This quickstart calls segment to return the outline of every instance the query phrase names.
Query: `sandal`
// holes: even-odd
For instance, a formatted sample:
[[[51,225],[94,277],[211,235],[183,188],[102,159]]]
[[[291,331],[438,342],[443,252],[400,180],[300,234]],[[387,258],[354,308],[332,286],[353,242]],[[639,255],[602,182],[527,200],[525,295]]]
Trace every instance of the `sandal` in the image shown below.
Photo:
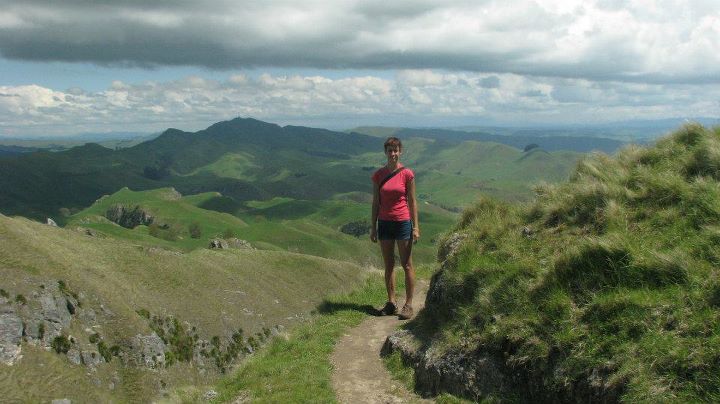
[[[412,306],[405,304],[407,305],[404,305],[398,316],[400,320],[406,320],[411,319],[414,315],[414,311],[412,307]]]

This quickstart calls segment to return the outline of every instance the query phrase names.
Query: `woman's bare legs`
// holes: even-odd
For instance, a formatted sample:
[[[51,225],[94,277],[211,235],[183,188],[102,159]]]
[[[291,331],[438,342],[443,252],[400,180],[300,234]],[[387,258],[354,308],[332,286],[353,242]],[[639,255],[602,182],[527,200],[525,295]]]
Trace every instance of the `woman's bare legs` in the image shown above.
[[[405,305],[412,307],[415,283],[415,274],[411,256],[413,241],[411,240],[398,240],[397,242],[401,264],[404,270],[405,276],[405,280],[406,296]]]
[[[394,273],[395,257],[394,248],[395,240],[380,240],[380,244],[385,268],[385,281],[388,298],[388,301],[395,304],[395,282]]]

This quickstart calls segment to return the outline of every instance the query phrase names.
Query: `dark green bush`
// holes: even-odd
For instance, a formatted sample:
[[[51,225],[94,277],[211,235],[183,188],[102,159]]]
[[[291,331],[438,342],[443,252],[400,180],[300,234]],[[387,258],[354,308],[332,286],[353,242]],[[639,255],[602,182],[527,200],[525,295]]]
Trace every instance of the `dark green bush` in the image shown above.
[[[103,342],[105,341],[100,341],[97,343],[98,351],[103,358],[107,363],[111,362],[112,358],[113,355],[111,349]]]
[[[51,347],[56,353],[61,354],[66,354],[71,347],[71,343],[67,337],[63,335],[61,335],[54,338],[51,342]]]
[[[199,223],[195,222],[194,222],[189,225],[189,233],[191,238],[197,239],[201,237],[202,231]]]
[[[364,235],[369,233],[371,226],[367,220],[360,220],[356,221],[350,222],[341,226],[340,231],[347,234],[357,237]]]

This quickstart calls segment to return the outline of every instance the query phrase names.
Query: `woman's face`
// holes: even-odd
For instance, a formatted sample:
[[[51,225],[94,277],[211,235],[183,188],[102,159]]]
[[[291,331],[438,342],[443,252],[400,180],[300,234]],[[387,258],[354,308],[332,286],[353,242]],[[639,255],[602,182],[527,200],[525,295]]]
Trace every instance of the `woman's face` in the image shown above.
[[[385,153],[389,162],[395,162],[393,163],[399,162],[399,158],[402,153],[401,149],[397,146],[389,146],[385,148]]]

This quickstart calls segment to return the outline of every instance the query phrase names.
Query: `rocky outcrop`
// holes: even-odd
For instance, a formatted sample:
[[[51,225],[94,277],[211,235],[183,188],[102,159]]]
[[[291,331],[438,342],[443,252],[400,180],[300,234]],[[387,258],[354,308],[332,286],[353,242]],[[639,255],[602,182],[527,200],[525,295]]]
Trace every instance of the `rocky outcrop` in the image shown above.
[[[155,333],[148,335],[136,335],[132,341],[132,359],[135,364],[149,368],[154,368],[163,367],[165,364],[165,358],[166,346],[162,339]]]
[[[382,355],[388,355],[394,352],[400,352],[404,362],[415,369],[415,381],[418,392],[425,396],[434,396],[444,393],[450,393],[462,397],[478,400],[489,395],[504,391],[506,383],[501,372],[501,366],[493,358],[485,356],[472,357],[459,353],[440,353],[431,348],[423,350],[408,330],[401,330],[389,336],[382,349]]]
[[[11,303],[4,299],[0,306],[0,356],[3,362],[9,365],[16,363],[22,348],[21,341],[50,350],[66,354],[70,363],[92,365],[103,359],[93,344],[84,347],[72,336],[66,337],[74,318],[78,317],[88,321],[83,322],[88,326],[94,325],[96,318],[94,311],[88,308],[81,308],[76,294],[68,290],[64,282],[60,281],[56,283],[51,281],[40,285],[40,291],[32,292],[28,298],[18,294],[16,299]],[[98,359],[93,357],[92,351]]]
[[[21,350],[20,343],[22,338],[23,328],[22,321],[13,307],[3,303],[0,307],[0,362],[8,365],[12,365],[20,358]]]
[[[266,328],[252,335],[245,336],[242,329],[229,330],[225,336],[212,336],[209,340],[201,339],[195,325],[181,321],[170,315],[157,316],[141,309],[136,312],[148,321],[151,334],[139,334],[132,338],[119,340],[101,334],[108,322],[115,321],[117,315],[102,303],[88,301],[84,293],[75,293],[62,281],[46,281],[37,284],[37,288],[27,298],[20,294],[0,289],[0,362],[7,365],[13,365],[20,361],[23,344],[31,344],[65,357],[70,364],[86,367],[93,375],[96,368],[117,358],[122,366],[160,370],[179,362],[185,362],[204,371],[209,370],[224,372],[243,355],[250,354],[280,331],[280,327]],[[246,248],[253,248],[243,242]],[[9,296],[16,296],[12,301]]]
[[[228,249],[229,247],[228,242],[222,239],[214,239],[210,241],[209,246],[210,249]]]
[[[228,245],[230,248],[243,249],[249,249],[254,250],[255,248],[248,241],[236,238],[231,238],[227,240]]]
[[[523,366],[511,366],[506,363],[502,352],[490,352],[480,349],[465,351],[440,351],[432,345],[422,344],[409,330],[402,330],[388,336],[380,354],[386,356],[398,351],[404,363],[415,370],[415,389],[424,396],[436,396],[443,393],[448,393],[475,401],[482,401],[487,398],[505,397],[512,401],[539,403],[573,403],[578,402],[601,403],[614,403],[619,402],[624,389],[624,382],[611,379],[611,373],[608,369],[598,368],[590,370],[581,380],[570,381],[564,386],[547,386],[542,372],[547,369],[530,368]]]
[[[39,299],[42,311],[42,323],[44,330],[43,334],[40,338],[48,344],[56,337],[61,335],[63,328],[69,327],[72,317],[70,310],[71,307],[74,313],[74,307],[78,305],[76,301],[74,305],[63,295],[59,295],[47,291],[41,295]]]
[[[226,240],[224,239],[212,239],[209,243],[208,248],[213,249],[226,249],[230,248],[241,249],[256,249],[248,241],[236,238],[231,238]]]
[[[154,219],[150,213],[139,206],[136,206],[132,209],[119,204],[115,204],[106,211],[105,217],[109,220],[116,223],[121,226],[127,228],[132,229],[139,225],[149,225],[153,223]]]
[[[456,232],[449,235],[441,244],[438,249],[437,258],[438,262],[444,265],[452,259],[456,254],[461,246],[463,242],[467,237],[467,234],[458,232]]]

